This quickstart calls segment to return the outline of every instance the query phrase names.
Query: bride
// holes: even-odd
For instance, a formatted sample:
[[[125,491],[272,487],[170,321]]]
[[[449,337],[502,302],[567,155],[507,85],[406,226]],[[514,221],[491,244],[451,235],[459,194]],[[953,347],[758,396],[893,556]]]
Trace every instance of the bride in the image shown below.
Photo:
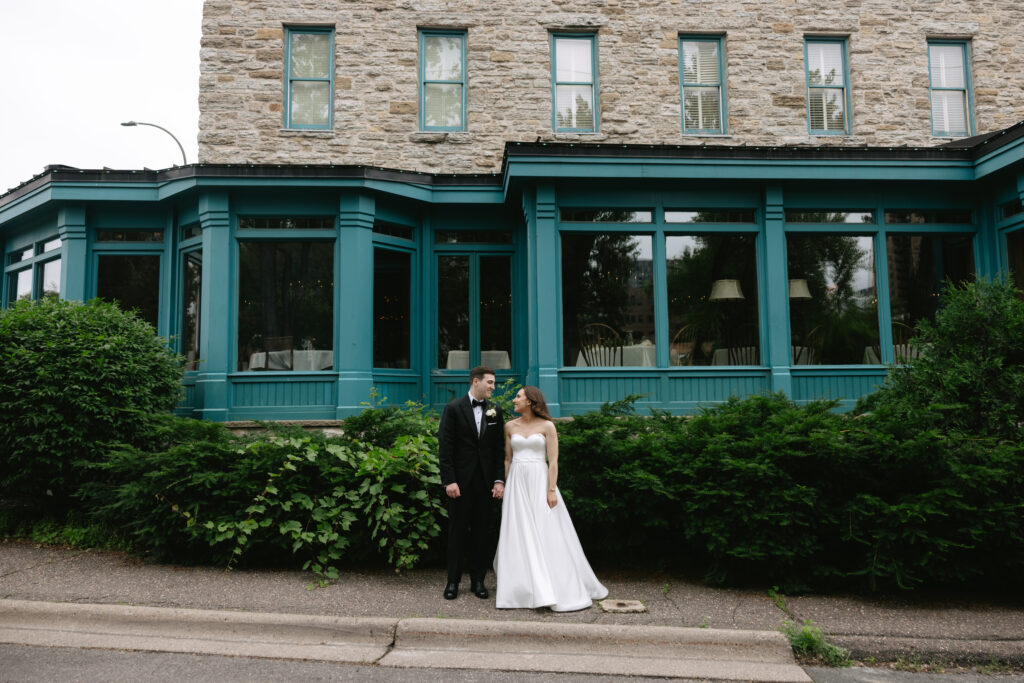
[[[563,500],[557,488],[558,462],[558,445],[556,428],[549,415],[543,395],[537,387],[526,386],[514,397],[513,406],[520,417],[505,424],[505,462],[506,472],[499,540],[494,565],[497,581],[496,608],[535,608],[547,606],[554,611],[574,611],[590,607],[593,599],[604,599],[609,592],[596,578],[585,556]]]

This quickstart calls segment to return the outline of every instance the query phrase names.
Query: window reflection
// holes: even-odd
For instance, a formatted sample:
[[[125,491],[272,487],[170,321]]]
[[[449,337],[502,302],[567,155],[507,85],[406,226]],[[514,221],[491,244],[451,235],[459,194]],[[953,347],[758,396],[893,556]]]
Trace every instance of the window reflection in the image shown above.
[[[481,363],[493,369],[509,369],[511,366],[509,352],[512,338],[511,293],[511,260],[509,256],[480,256],[480,317]]]
[[[466,368],[468,368],[469,342],[469,255],[438,257],[438,368],[452,367],[453,360],[448,356],[453,352],[466,357]]]
[[[621,233],[562,233],[563,363],[567,365],[592,366],[652,366],[656,364],[654,340],[652,237]]]
[[[258,242],[239,241],[238,370],[279,370],[310,371],[333,369],[333,288],[333,241]]]
[[[918,322],[925,319],[933,321],[940,302],[939,297],[943,282],[948,279],[956,283],[974,279],[973,239],[971,235],[957,234],[889,234],[886,246],[894,352],[894,359],[917,357],[918,351],[910,342]]]
[[[56,297],[60,295],[61,262],[60,258],[43,263],[42,268],[41,282],[42,286],[42,296],[51,296]]]
[[[109,301],[116,301],[123,310],[135,310],[139,317],[156,327],[158,322],[160,256],[136,254],[118,255],[102,255],[98,256],[97,296]]]
[[[758,296],[755,236],[751,234],[711,234],[686,236],[667,236],[666,243],[670,346],[670,365],[753,365],[760,364],[758,320]]]
[[[1014,284],[1019,291],[1019,295],[1024,299],[1024,230],[1017,230],[1006,235],[1007,243],[1008,263],[1012,279]]]
[[[199,362],[199,353],[202,280],[202,252],[197,250],[184,254],[183,271],[181,347],[181,352],[186,358],[185,370],[197,370]]]
[[[794,365],[870,363],[879,339],[873,241],[870,236],[828,235],[801,235],[791,234],[787,236],[788,274],[790,281],[790,319],[793,361]]]
[[[9,302],[12,303],[18,300],[31,298],[32,294],[32,269],[28,268],[9,275]]]
[[[373,355],[373,366],[377,368],[410,368],[410,342],[411,282],[410,253],[377,248],[374,252],[374,279],[373,300],[374,304]]]

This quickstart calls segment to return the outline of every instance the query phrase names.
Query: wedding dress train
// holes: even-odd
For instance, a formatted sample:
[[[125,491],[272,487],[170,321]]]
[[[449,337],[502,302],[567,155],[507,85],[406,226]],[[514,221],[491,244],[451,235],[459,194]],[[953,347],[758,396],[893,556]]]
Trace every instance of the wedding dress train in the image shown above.
[[[573,611],[588,608],[593,600],[606,598],[609,592],[597,579],[586,558],[560,492],[556,491],[558,504],[552,509],[547,505],[548,473],[546,454],[546,436],[539,433],[524,437],[516,433],[510,437],[513,456],[505,485],[499,538],[494,567],[497,579],[496,604],[497,608],[535,608],[548,606],[554,611]]]

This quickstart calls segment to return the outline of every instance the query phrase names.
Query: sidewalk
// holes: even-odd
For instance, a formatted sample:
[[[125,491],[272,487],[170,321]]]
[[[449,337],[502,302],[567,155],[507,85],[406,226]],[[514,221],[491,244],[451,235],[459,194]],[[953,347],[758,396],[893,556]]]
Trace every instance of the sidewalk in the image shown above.
[[[705,629],[724,638],[758,638],[753,632],[775,634],[788,617],[765,592],[716,588],[672,576],[649,573],[598,573],[613,599],[643,601],[646,613],[608,613],[596,606],[577,613],[553,613],[547,610],[496,610],[492,599],[478,600],[465,589],[456,601],[443,600],[444,570],[424,569],[397,574],[392,571],[349,571],[326,588],[308,589],[310,574],[288,571],[225,571],[215,568],[149,564],[120,553],[54,549],[12,542],[0,543],[0,600],[0,620],[5,607],[12,614],[17,601],[72,603],[81,611],[91,605],[175,608],[193,620],[200,610],[262,614],[268,624],[294,618],[274,615],[307,615],[319,618],[366,618],[389,620],[402,633],[436,632],[439,627],[520,637],[533,633],[591,634],[589,638],[639,641],[665,629],[610,629],[605,627],[687,627],[687,642],[701,639],[692,629]],[[786,597],[786,606],[797,619],[812,619],[833,643],[850,649],[857,660],[893,661],[900,657],[929,661],[986,663],[994,658],[1024,669],[1024,604],[1000,604],[955,598],[943,601],[876,599],[845,596]],[[565,630],[566,625],[591,625],[592,629]],[[493,594],[493,573],[487,580]],[[537,622],[532,629],[524,623]]]

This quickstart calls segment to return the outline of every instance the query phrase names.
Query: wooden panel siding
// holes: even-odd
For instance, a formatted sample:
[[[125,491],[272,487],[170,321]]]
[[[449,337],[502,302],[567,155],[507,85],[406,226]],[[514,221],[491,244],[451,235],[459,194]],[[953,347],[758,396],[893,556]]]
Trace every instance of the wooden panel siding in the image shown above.
[[[378,400],[382,397],[387,399],[386,404],[398,406],[403,404],[407,401],[423,401],[425,397],[420,387],[419,378],[415,377],[407,380],[391,377],[384,381],[375,379],[374,385],[379,395]]]
[[[598,404],[617,401],[630,394],[640,394],[644,396],[642,403],[657,403],[663,398],[660,396],[661,382],[659,375],[647,374],[649,375],[605,376],[595,376],[580,377],[563,375],[560,379],[559,395],[562,405],[571,404]]]
[[[336,395],[337,379],[331,375],[321,380],[306,380],[284,376],[278,380],[254,380],[237,378],[233,380],[232,408],[241,408],[261,406],[274,407],[289,407],[312,406],[333,408],[336,404]]]
[[[711,404],[724,401],[733,396],[745,397],[752,394],[758,394],[770,391],[770,380],[766,372],[757,372],[756,374],[742,375],[730,374],[726,375],[705,373],[670,376],[668,380],[668,393],[666,400],[674,404],[681,403],[695,407],[702,404]]]
[[[802,401],[821,399],[839,399],[843,401],[844,406],[852,406],[856,399],[873,391],[884,382],[885,368],[862,371],[855,374],[834,372],[830,373],[818,371],[812,373],[792,372],[792,392],[794,401]]]

